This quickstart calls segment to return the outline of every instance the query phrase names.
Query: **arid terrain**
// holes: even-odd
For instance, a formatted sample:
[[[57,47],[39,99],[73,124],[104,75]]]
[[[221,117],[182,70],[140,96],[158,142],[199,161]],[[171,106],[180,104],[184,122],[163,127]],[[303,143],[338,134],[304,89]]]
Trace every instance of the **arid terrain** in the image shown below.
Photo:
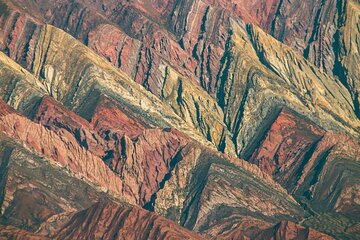
[[[0,239],[238,239],[242,240],[333,239],[360,239],[360,0],[252,0],[0,0]]]

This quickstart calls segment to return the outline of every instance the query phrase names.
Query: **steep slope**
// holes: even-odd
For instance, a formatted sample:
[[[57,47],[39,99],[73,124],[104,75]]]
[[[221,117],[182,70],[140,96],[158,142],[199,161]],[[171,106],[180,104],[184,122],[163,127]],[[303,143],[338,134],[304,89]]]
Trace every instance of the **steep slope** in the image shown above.
[[[335,77],[341,81],[351,94],[357,116],[359,117],[359,87],[357,62],[359,61],[359,44],[357,39],[359,38],[359,2],[355,0],[325,1],[315,0],[317,1],[296,1],[292,2],[286,1],[279,1],[277,12],[272,19],[272,24],[262,28],[277,39],[291,47],[303,55],[304,57],[329,75]]]
[[[183,158],[191,158],[192,154],[190,150],[196,147],[202,153],[198,164],[196,158],[191,169],[195,174],[191,181],[186,183],[188,194],[181,189],[180,194],[187,194],[184,209],[197,208],[199,198],[206,198],[206,195],[193,195],[193,191],[202,193],[205,185],[199,184],[195,178],[198,174],[215,175],[229,168],[252,188],[256,189],[260,186],[265,189],[266,195],[253,193],[254,201],[273,201],[268,197],[279,195],[279,199],[285,198],[283,208],[285,218],[292,218],[301,219],[302,209],[282,188],[270,180],[269,176],[263,174],[256,167],[237,159],[229,160],[224,156],[218,156],[213,150],[174,130],[168,129],[148,129],[154,125],[153,116],[148,117],[142,110],[135,111],[128,104],[121,106],[116,97],[118,92],[106,96],[102,92],[92,96],[95,100],[90,112],[83,114],[88,120],[83,119],[47,96],[42,97],[37,104],[31,117],[40,124],[34,123],[10,109],[4,105],[2,115],[2,130],[8,135],[23,142],[27,147],[56,162],[62,166],[68,165],[69,170],[81,176],[86,180],[100,187],[106,192],[119,199],[118,193],[128,201],[140,204],[151,210],[158,203],[157,191],[163,188]],[[177,217],[183,218],[182,224],[193,229],[193,222],[205,220],[197,220],[197,216],[201,216],[211,209],[216,209],[218,204],[231,205],[223,194],[219,192],[219,199],[208,208],[201,208]],[[278,213],[273,212],[275,204],[271,203],[272,207],[268,208],[264,205],[251,211],[260,212],[268,212],[271,216],[268,221],[274,222]],[[235,201],[246,209],[254,202],[242,202],[243,195],[233,197]],[[3,61],[8,60],[7,69],[20,68],[3,55]],[[209,181],[204,189],[217,189],[216,181]],[[66,94],[58,91],[57,99],[66,99]],[[121,124],[114,123],[115,119],[122,116],[124,120]],[[33,136],[37,131],[43,138],[38,139]],[[164,139],[159,142],[159,134],[164,134]],[[135,86],[129,79],[130,83],[120,82],[123,84]],[[232,184],[231,176],[227,183],[228,187]],[[209,164],[216,168],[209,173],[207,169],[212,169]],[[50,48],[46,59],[51,59]],[[19,82],[29,82],[22,77]],[[103,178],[115,180],[103,182]],[[30,81],[39,81],[31,76]],[[41,86],[37,92],[43,91]],[[74,157],[78,152],[80,157]],[[212,164],[208,159],[214,159]],[[154,165],[156,160],[160,165]],[[154,158],[149,158],[152,153]],[[128,91],[134,91],[131,87]],[[206,212],[200,214],[200,210]],[[21,96],[22,92],[16,93]],[[147,92],[143,91],[146,97]]]
[[[100,4],[89,5],[86,1],[70,2],[64,1],[58,4],[45,3],[40,6],[32,6],[37,15],[48,13],[44,18],[48,22],[68,31],[115,65],[119,67],[153,93],[165,101],[169,100],[168,96],[177,93],[169,88],[169,84],[177,88],[178,92],[172,99],[178,99],[169,103],[176,112],[180,116],[189,124],[197,128],[222,151],[229,153],[235,152],[241,156],[242,147],[237,136],[239,131],[245,123],[241,123],[243,105],[238,102],[229,114],[226,97],[231,96],[231,87],[243,89],[241,94],[246,101],[247,92],[245,86],[251,85],[242,83],[231,85],[233,74],[229,73],[231,61],[236,61],[233,53],[234,31],[239,33],[238,28],[246,28],[234,23],[233,18],[237,19],[242,16],[240,12],[251,11],[251,7],[265,9],[269,16],[253,21],[266,28],[278,5],[275,1],[263,3],[259,1],[250,6],[240,9],[241,3],[232,9],[225,2],[180,1],[179,3],[167,2],[162,9],[154,2],[115,3],[104,1]],[[330,104],[340,105],[338,109],[348,109],[342,116],[330,116],[334,121],[341,122],[347,115],[351,116],[359,108],[350,99],[343,86],[318,70],[295,54],[295,60],[289,66],[288,72],[284,69],[276,69],[281,79],[287,79],[290,88],[297,87],[299,102],[290,108],[299,108],[299,104],[311,105],[311,101],[331,102]],[[303,96],[314,90],[304,83],[306,77],[322,86],[325,80],[329,90],[324,92],[327,96],[325,100],[311,94],[310,99],[303,104]],[[266,44],[271,40],[273,47],[280,44],[268,36],[264,36],[260,39],[247,39],[247,33],[242,33],[243,42],[252,42],[255,49],[257,44]],[[261,60],[250,63],[257,66],[264,64],[267,74],[273,71],[271,64]],[[194,98],[191,93],[179,93],[179,91],[188,88],[195,89],[196,95],[203,96],[199,99]],[[201,106],[205,102],[209,102],[217,115],[206,115],[206,110],[209,106]],[[134,60],[134,54],[128,55],[135,45],[141,46],[138,51],[138,61]],[[216,103],[203,91],[194,86],[198,83],[216,99]],[[311,119],[326,127],[330,125],[312,115]],[[358,120],[352,117],[350,121],[355,122],[350,128],[358,128]],[[284,59],[287,53],[294,54],[290,49],[282,50]],[[178,62],[185,59],[190,59],[192,68],[186,63]],[[12,41],[21,42],[25,41],[20,36],[18,40],[11,37]],[[242,52],[247,55],[254,50],[250,48]],[[293,76],[298,70],[305,73],[300,76]],[[289,83],[291,77],[298,79],[294,84]],[[110,38],[105,34],[105,30],[113,32]],[[118,64],[120,60],[125,63],[126,69]],[[335,103],[331,95],[339,99],[340,103]],[[345,93],[345,100],[336,92]],[[251,74],[244,74],[243,78],[250,78]],[[283,96],[283,92],[274,92],[278,96]],[[31,65],[32,59],[28,58],[27,65]],[[33,42],[37,41],[37,35],[33,35]],[[163,25],[168,26],[169,32],[165,31]],[[137,45],[127,42],[137,40]],[[298,61],[302,61],[302,67],[297,66]],[[214,130],[208,127],[216,123]],[[345,126],[346,131],[355,132]],[[113,11],[118,12],[116,16],[110,13]],[[67,16],[68,21],[64,21],[63,15]],[[162,12],[160,18],[155,12]],[[245,21],[250,21],[249,17],[244,17]],[[248,69],[238,69],[247,73]],[[32,55],[25,52],[19,55]],[[136,70],[127,71],[129,67]],[[311,112],[316,111],[309,106]],[[273,61],[281,60],[274,57]],[[22,31],[26,32],[26,25]],[[274,49],[265,49],[266,52]],[[278,62],[285,64],[284,60]],[[308,7],[305,2],[303,7]],[[215,36],[221,36],[220,40]],[[218,22],[222,24],[216,26]]]
[[[125,235],[127,239],[145,239],[149,236],[160,237],[167,239],[179,238],[184,239],[202,239],[201,237],[181,227],[170,221],[142,209],[125,204],[116,204],[111,202],[113,198],[91,186],[78,177],[56,165],[50,164],[47,160],[40,158],[1,134],[0,155],[2,176],[1,181],[2,193],[6,192],[4,202],[1,202],[2,208],[1,220],[3,224],[11,224],[27,230],[33,231],[40,227],[36,234],[9,226],[0,228],[0,239],[48,239],[71,239],[76,235],[75,229],[79,231],[77,237],[83,238],[94,236],[112,237],[112,239],[122,239]],[[87,232],[79,227],[88,213],[88,230],[96,232]],[[83,209],[91,207],[79,213],[71,213]],[[115,221],[106,221],[110,215]],[[98,201],[105,203],[92,205]],[[100,221],[105,225],[101,227]]]
[[[301,53],[306,58],[318,67],[324,69],[327,74],[332,75],[337,51],[333,44],[334,39],[336,44],[336,32],[341,26],[346,14],[347,6],[357,2],[351,1],[298,1],[292,2],[275,0],[271,1],[259,0],[249,3],[243,0],[225,1],[147,1],[118,2],[106,1],[90,4],[86,1],[60,1],[54,4],[42,0],[36,4],[20,0],[13,0],[15,6],[25,7],[32,10],[34,16],[65,30],[91,47],[117,65],[127,62],[125,68],[131,68],[130,76],[134,76],[141,83],[146,80],[153,92],[157,94],[162,81],[160,75],[165,73],[159,69],[159,64],[166,64],[163,60],[175,67],[181,66],[199,78],[199,82],[208,90],[213,89],[216,74],[220,68],[220,60],[224,53],[226,40],[229,35],[228,31],[229,17],[243,20],[261,26],[264,30]],[[109,38],[104,36],[109,28],[116,32]],[[137,55],[139,61],[127,56],[129,50]],[[175,35],[175,39],[164,30],[165,28]],[[136,61],[139,63],[135,70]]]
[[[49,238],[23,230],[10,226],[0,226],[0,238],[4,239],[25,240],[40,240],[44,239],[45,240],[49,239]]]
[[[58,133],[63,135],[68,134],[75,138],[78,144],[102,159],[110,168],[115,173],[121,178],[123,187],[122,194],[128,194],[136,199],[136,203],[142,206],[151,199],[152,194],[156,192],[165,176],[177,162],[177,157],[185,146],[191,141],[188,137],[173,129],[146,129],[137,122],[133,122],[109,99],[98,105],[90,123],[68,110],[52,99],[48,97],[44,97],[35,115],[35,120],[47,128]],[[115,123],[108,125],[111,120],[115,121],[119,121],[119,129]],[[122,114],[124,121],[119,118],[119,114]],[[139,127],[134,129],[135,125]],[[101,118],[96,116],[101,115]]]
[[[123,192],[122,188],[121,179],[108,168],[101,159],[95,156],[77,144],[75,139],[68,135],[64,134],[58,135],[46,129],[40,125],[34,123],[27,119],[27,118],[16,113],[3,102],[1,102],[0,121],[0,127],[1,131],[11,138],[22,142],[25,146],[47,158],[52,160],[60,166],[71,169],[71,171],[102,188],[106,191],[119,196]],[[126,197],[129,202],[133,203],[135,200]]]
[[[233,27],[233,35],[229,45],[229,49],[221,75],[219,83],[218,101],[224,110],[226,123],[232,133],[238,155],[245,158],[253,151],[258,139],[262,136],[263,132],[282,107],[285,106],[305,116],[327,130],[336,130],[349,132],[357,136],[359,121],[354,112],[354,108],[350,96],[341,84],[318,70],[308,62],[289,48],[281,44],[258,28],[248,24],[245,30],[234,22]]]
[[[91,238],[98,239],[203,239],[202,237],[185,229],[178,226],[174,223],[162,217],[157,216],[153,213],[148,212],[138,207],[130,207],[112,203],[99,203],[101,204],[96,204],[85,210],[77,213],[72,216],[67,223],[57,228],[51,236],[57,239],[87,239]]]
[[[342,239],[359,238],[359,141],[360,129],[357,81],[359,4],[355,1],[227,1],[185,0],[103,1],[69,0],[46,1],[0,0],[0,79],[0,97],[22,114],[18,114],[1,102],[0,127],[3,133],[51,163],[57,164],[107,197],[136,204],[166,217],[208,238],[248,238],[325,237],[308,227],[312,227]],[[104,214],[121,223],[124,219],[116,215],[128,211],[121,206],[98,205],[72,216],[68,223],[69,212],[81,210],[100,199],[95,198],[80,206],[67,209],[46,203],[44,209],[36,205],[44,194],[45,188],[39,196],[31,196],[37,216],[22,215],[24,202],[16,200],[8,211],[8,224],[34,231],[43,223],[49,236],[57,237],[50,229],[67,222],[70,226],[63,225],[61,238],[86,237],[95,234],[109,236],[117,233],[100,230],[91,219],[92,214]],[[135,215],[146,214],[146,218],[138,224],[152,225],[155,215],[136,208]],[[64,222],[44,223],[48,219],[65,212]],[[92,229],[78,228],[83,216],[88,217]],[[166,230],[174,224],[164,220],[166,224],[158,226]],[[13,193],[8,191],[5,196],[7,206]],[[188,236],[188,232],[180,230],[171,233]],[[153,228],[143,227],[151,234],[158,234]],[[247,163],[235,157],[241,157],[254,164]],[[19,230],[6,228],[5,233]],[[110,211],[112,207],[119,209],[116,213]],[[133,234],[124,230],[121,234]]]
[[[203,234],[209,238],[214,238],[227,229],[231,229],[245,234],[248,228],[253,228],[255,233],[249,233],[248,238],[261,230],[274,224],[280,219],[292,219],[296,221],[306,214],[300,206],[278,185],[268,175],[264,174],[257,168],[250,164],[238,159],[230,159],[217,153],[204,151],[199,147],[187,148],[187,153],[172,172],[171,178],[165,183],[163,188],[157,193],[154,206],[155,211],[187,227]]]
[[[1,171],[2,175],[1,180],[1,218],[2,224],[17,226],[23,229],[34,231],[45,221],[51,217],[62,213],[87,208],[95,202],[105,199],[110,199],[110,196],[96,189],[90,184],[85,182],[74,172],[67,170],[48,161],[25,149],[1,133]]]
[[[250,157],[249,161],[258,165],[264,172],[268,172],[278,182],[284,187],[300,202],[310,208],[313,215],[321,219],[320,221],[328,223],[322,227],[318,224],[318,228],[329,233],[343,234],[342,238],[345,237],[349,238],[354,233],[350,233],[346,230],[358,222],[357,218],[359,206],[358,202],[359,162],[359,146],[360,142],[340,133],[332,132],[326,132],[318,126],[302,117],[283,109],[272,124],[270,128],[258,145],[258,147]],[[328,214],[331,215],[341,214],[341,221],[337,222],[333,222],[325,216]]]
[[[360,25],[359,21],[360,15],[360,5],[358,1],[351,0],[346,2],[341,10],[342,10],[342,15],[339,21],[340,28],[337,32],[334,38],[335,38],[334,47],[336,55],[336,59],[333,70],[335,75],[337,75],[340,80],[344,84],[351,94],[352,96],[357,116],[360,118],[360,99],[359,94],[360,90],[359,73],[359,69],[358,65],[360,57],[359,51],[360,47],[359,41],[360,35]]]
[[[283,221],[278,224],[270,228],[265,230],[256,237],[255,239],[315,239],[322,240],[333,239],[333,238],[327,235],[318,232],[298,225],[291,222],[290,222]]]

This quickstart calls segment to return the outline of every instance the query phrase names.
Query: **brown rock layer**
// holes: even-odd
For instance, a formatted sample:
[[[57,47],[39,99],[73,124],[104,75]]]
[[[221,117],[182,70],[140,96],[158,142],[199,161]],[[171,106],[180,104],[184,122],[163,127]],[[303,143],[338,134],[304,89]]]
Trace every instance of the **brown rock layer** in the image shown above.
[[[0,239],[3,240],[13,239],[14,240],[46,240],[50,238],[36,234],[20,229],[10,226],[0,226]]]

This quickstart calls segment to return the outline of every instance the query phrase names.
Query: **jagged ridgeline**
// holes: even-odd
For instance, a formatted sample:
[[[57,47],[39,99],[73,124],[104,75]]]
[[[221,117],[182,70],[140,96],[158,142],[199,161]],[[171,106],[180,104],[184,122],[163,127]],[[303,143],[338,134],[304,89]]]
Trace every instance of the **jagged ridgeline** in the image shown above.
[[[359,95],[360,3],[356,0],[322,1],[240,0],[181,0],[177,1],[159,0],[112,1],[66,0],[48,1],[0,0],[0,186],[0,238],[9,239],[273,239],[360,239],[360,122]]]

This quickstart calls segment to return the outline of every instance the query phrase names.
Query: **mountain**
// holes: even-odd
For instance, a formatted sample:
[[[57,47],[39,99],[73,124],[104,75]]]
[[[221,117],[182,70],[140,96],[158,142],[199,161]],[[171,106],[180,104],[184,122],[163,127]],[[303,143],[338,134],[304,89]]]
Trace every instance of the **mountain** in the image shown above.
[[[360,147],[359,70],[360,2],[355,0],[305,1],[258,0],[254,1],[158,0],[111,1],[107,0],[64,0],[48,1],[0,0],[0,191],[0,238],[9,239],[354,239],[360,238]]]

